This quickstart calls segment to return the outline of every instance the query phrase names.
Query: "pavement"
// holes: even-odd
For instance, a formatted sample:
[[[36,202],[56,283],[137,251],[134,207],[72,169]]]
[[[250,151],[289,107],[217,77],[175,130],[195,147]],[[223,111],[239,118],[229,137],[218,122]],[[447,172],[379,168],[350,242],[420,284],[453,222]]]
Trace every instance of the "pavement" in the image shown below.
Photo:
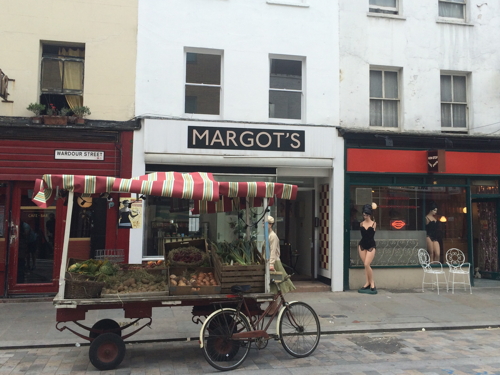
[[[361,294],[356,291],[336,292],[318,291],[322,289],[317,287],[310,290],[303,288],[286,296],[288,302],[294,300],[306,302],[314,308],[320,318],[322,335],[332,334],[386,332],[425,330],[450,330],[500,327],[500,282],[485,280],[472,289],[472,294],[462,289],[455,290],[455,294],[441,290],[440,296],[435,290],[427,289],[423,293],[421,289],[403,290],[379,290],[377,295]],[[26,348],[35,348],[88,345],[88,341],[84,340],[67,330],[61,332],[56,329],[55,310],[51,298],[14,299],[0,299],[0,350]],[[147,327],[125,341],[131,342],[197,341],[201,325],[192,322],[191,307],[169,307],[154,308],[151,329]],[[87,313],[85,321],[79,322],[90,327],[100,319],[109,318],[123,325],[132,320],[124,318],[123,309],[115,310],[92,310]],[[87,332],[70,322],[65,325],[81,333]],[[124,335],[137,328],[137,326],[124,331]]]

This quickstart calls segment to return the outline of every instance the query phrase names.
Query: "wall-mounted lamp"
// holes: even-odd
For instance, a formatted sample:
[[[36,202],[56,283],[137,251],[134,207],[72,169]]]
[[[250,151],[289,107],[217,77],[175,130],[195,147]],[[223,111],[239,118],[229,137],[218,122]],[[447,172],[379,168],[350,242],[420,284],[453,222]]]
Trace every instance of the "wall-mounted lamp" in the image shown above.
[[[462,211],[465,215],[467,212],[467,207],[463,207]]]
[[[447,222],[447,218],[445,216],[441,216],[439,220],[439,221],[443,223],[446,222]]]

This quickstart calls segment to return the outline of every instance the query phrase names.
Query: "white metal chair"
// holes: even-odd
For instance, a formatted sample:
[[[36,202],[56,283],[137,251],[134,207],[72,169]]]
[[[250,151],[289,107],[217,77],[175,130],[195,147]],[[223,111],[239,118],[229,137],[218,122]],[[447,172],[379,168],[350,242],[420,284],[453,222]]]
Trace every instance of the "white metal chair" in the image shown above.
[[[424,273],[422,284],[422,292],[424,292],[424,284],[431,284],[433,290],[436,285],[438,294],[439,294],[439,276],[442,275],[444,277],[447,291],[448,293],[448,282],[444,271],[441,263],[437,261],[430,262],[430,257],[426,249],[418,249],[418,255],[419,261],[423,269]],[[427,274],[431,275],[431,279],[434,281],[428,282],[425,281]]]
[[[449,267],[449,278],[452,285],[452,294],[454,294],[454,284],[463,284],[466,291],[466,285],[468,285],[472,295],[472,291],[470,281],[470,270],[471,264],[465,261],[465,257],[464,253],[460,250],[456,248],[450,248],[446,253],[446,262]],[[462,275],[462,281],[455,281],[455,275]]]

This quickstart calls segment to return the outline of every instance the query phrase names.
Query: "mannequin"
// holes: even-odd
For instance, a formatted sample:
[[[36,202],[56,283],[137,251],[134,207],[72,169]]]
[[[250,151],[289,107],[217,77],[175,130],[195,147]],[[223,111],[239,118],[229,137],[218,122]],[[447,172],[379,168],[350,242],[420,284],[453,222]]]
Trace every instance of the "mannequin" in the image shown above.
[[[360,229],[362,238],[358,245],[358,251],[365,268],[365,276],[366,280],[364,286],[357,291],[360,293],[377,294],[377,292],[373,276],[373,271],[371,267],[371,264],[375,256],[376,250],[376,243],[374,239],[376,228],[376,224],[373,218],[373,211],[378,206],[374,203],[364,205],[362,210],[363,216],[363,220],[360,224]]]
[[[426,216],[426,228],[427,238],[426,236],[427,248],[431,261],[440,261],[440,245],[438,241],[438,222],[435,216],[437,213],[437,205],[433,202],[431,202],[428,212]]]

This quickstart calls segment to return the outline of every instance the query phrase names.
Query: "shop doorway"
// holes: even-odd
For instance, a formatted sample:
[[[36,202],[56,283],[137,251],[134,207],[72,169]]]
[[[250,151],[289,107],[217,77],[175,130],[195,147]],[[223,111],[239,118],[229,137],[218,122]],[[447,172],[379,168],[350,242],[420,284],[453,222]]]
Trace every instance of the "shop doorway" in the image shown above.
[[[281,200],[278,209],[278,216],[283,215],[284,220],[278,223],[278,233],[285,234],[280,239],[281,260],[286,266],[287,273],[294,273],[292,280],[316,280],[314,242],[314,222],[313,218],[314,206],[314,190],[300,190],[295,201],[289,201]]]
[[[57,280],[55,262],[60,262],[60,254],[55,245],[56,223],[58,219],[56,215],[56,207],[40,208],[31,201],[33,190],[33,183],[17,182],[13,184],[10,208],[9,230],[10,236],[9,241],[8,294],[56,293],[57,289]]]
[[[470,271],[473,273],[475,286],[488,286],[488,285],[500,287],[499,253],[499,234],[498,215],[500,211],[500,199],[495,198],[487,199],[473,199],[472,204],[473,244],[473,256],[475,269]]]

